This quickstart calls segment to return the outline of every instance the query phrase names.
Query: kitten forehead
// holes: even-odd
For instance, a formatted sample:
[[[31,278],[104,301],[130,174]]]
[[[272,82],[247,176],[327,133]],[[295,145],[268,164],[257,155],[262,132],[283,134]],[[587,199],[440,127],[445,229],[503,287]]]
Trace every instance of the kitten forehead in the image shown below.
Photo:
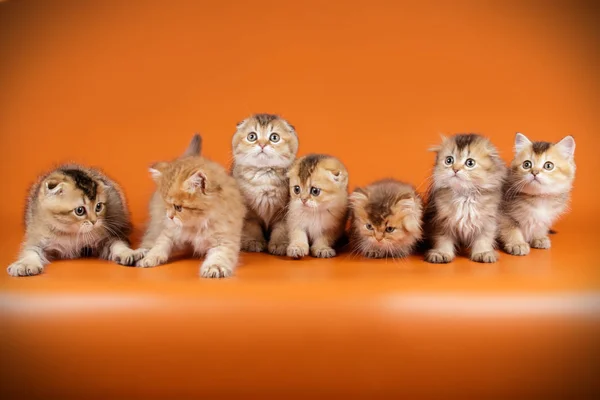
[[[546,152],[551,148],[552,144],[548,142],[535,142],[533,143],[532,144],[532,149],[535,154],[540,155]]]
[[[298,163],[297,170],[298,176],[301,182],[305,182],[309,179],[316,169],[320,162],[331,157],[326,155],[316,154],[310,154],[300,159]]]
[[[61,169],[60,172],[71,179],[74,183],[76,188],[82,191],[87,198],[91,200],[96,199],[97,193],[98,185],[88,174],[81,170],[75,169]]]

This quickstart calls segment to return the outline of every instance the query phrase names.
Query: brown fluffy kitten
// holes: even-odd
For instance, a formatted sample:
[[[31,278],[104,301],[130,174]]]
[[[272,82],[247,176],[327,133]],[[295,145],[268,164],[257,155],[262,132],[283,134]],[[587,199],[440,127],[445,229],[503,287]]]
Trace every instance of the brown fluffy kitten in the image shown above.
[[[348,174],[346,169],[340,161],[331,156],[310,154],[297,160],[289,173],[291,198],[287,215],[287,223],[290,234],[290,244],[286,251],[288,256],[297,259],[308,255],[310,241],[310,252],[313,257],[327,258],[335,256],[336,252],[332,247],[344,233],[348,210]]]
[[[100,257],[125,265],[133,265],[141,256],[130,249],[128,237],[131,231],[131,224],[124,194],[116,183],[97,170],[79,165],[64,165],[42,176],[30,189],[25,212],[26,233],[19,260],[8,267],[8,274],[15,276],[35,275],[42,272],[44,267],[51,259],[69,259],[83,257]]]
[[[426,234],[433,247],[426,253],[425,260],[432,263],[447,263],[453,260],[457,246],[470,248],[470,259],[477,262],[497,262],[498,255],[494,249],[497,230],[497,222],[499,207],[502,195],[502,187],[506,173],[506,168],[496,149],[488,139],[474,134],[460,134],[443,140],[440,146],[432,149],[437,153],[432,186],[428,198],[428,203],[425,214]]]
[[[242,250],[261,253],[266,247],[271,254],[284,255],[288,245],[288,235],[285,222],[285,210],[289,200],[288,182],[287,173],[295,158],[298,148],[298,140],[294,127],[278,116],[267,114],[256,114],[239,123],[232,139],[234,161],[231,173],[238,183],[248,209],[243,231]]]
[[[357,188],[350,197],[351,223],[350,245],[354,250],[366,257],[373,258],[404,257],[410,254],[417,243],[422,237],[422,200],[411,185],[391,179],[386,179],[375,182],[363,188]]]
[[[209,278],[231,277],[238,261],[243,222],[246,211],[241,194],[235,181],[221,166],[202,157],[191,155],[197,151],[188,149],[184,156],[172,162],[160,162],[153,165],[150,171],[157,185],[157,190],[150,201],[150,223],[140,249],[146,255],[137,264],[141,267],[152,267],[165,263],[174,250],[191,247],[196,255],[205,255],[206,257],[200,269],[201,276]],[[190,147],[194,148],[194,140]]]
[[[530,248],[549,249],[551,244],[548,234],[550,227],[563,212],[567,209],[569,201],[576,168],[574,160],[575,142],[572,136],[566,137],[556,144],[545,142],[531,142],[525,135],[517,133],[515,141],[515,157],[512,162],[505,188],[500,225],[500,239],[506,252],[515,255],[528,255]]]

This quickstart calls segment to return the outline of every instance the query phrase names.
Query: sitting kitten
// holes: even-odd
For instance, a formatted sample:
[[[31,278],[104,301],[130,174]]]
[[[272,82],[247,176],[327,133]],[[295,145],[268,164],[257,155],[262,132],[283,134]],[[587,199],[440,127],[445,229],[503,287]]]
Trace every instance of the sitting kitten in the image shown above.
[[[130,249],[128,237],[131,231],[130,219],[124,195],[119,186],[98,170],[78,165],[64,165],[42,176],[30,189],[25,214],[26,234],[19,260],[8,267],[7,272],[13,276],[37,275],[41,273],[44,267],[51,259],[69,259],[83,257],[100,257],[125,265],[133,265],[141,256]]]
[[[497,230],[497,221],[502,192],[502,187],[506,173],[506,168],[496,149],[488,139],[474,134],[460,134],[449,138],[445,138],[440,146],[434,149],[437,154],[432,187],[429,194],[425,215],[426,233],[432,247],[426,254],[425,260],[432,263],[448,263],[454,259],[457,246],[471,247],[470,259],[477,262],[497,262],[498,256],[494,249]]]
[[[422,236],[422,200],[412,186],[392,179],[387,179],[375,182],[363,188],[357,188],[350,197],[351,219],[351,226],[350,243],[353,249],[366,257],[373,258],[393,257],[404,257],[410,254]]]
[[[192,246],[195,255],[207,255],[200,269],[200,276],[210,278],[231,277],[238,261],[243,222],[246,211],[241,194],[235,181],[221,166],[202,157],[191,155],[197,151],[188,149],[183,157],[171,162],[158,162],[149,169],[158,188],[150,202],[150,223],[139,250],[146,255],[137,264],[141,267],[152,267],[165,263],[174,250]],[[195,138],[189,148],[194,147]]]
[[[286,251],[288,256],[297,259],[307,255],[309,251],[309,240],[311,243],[310,252],[313,257],[327,258],[336,256],[336,252],[332,247],[342,236],[345,230],[348,210],[348,174],[343,164],[335,158],[330,156],[310,154],[297,160],[289,173],[291,198],[287,218],[287,223],[290,234],[290,244]]]
[[[517,133],[515,141],[515,157],[511,165],[505,189],[500,222],[500,239],[504,246],[505,251],[513,255],[527,255],[531,248],[548,249],[551,245],[548,233],[551,226],[560,215],[567,209],[576,169],[574,160],[575,142],[572,136],[566,137],[556,144],[545,142],[532,142],[524,135]]]
[[[295,158],[298,148],[298,140],[294,127],[285,120],[275,115],[265,114],[256,114],[238,124],[237,130],[232,139],[234,162],[232,169],[232,175],[236,180],[244,197],[248,210],[244,225],[242,241],[242,250],[261,253],[266,247],[271,254],[284,255],[288,245],[288,234],[285,222],[285,210],[289,200],[287,173]]]

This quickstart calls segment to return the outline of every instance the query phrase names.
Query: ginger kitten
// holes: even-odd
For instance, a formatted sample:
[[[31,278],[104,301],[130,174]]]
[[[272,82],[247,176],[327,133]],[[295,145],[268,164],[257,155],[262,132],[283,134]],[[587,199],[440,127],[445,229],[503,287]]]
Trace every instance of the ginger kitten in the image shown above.
[[[432,188],[430,190],[425,214],[426,234],[432,248],[426,253],[425,260],[431,263],[448,263],[454,259],[457,247],[470,247],[470,259],[477,262],[496,262],[499,256],[494,249],[497,230],[497,221],[502,194],[502,187],[506,174],[506,168],[495,147],[487,138],[474,134],[460,134],[449,138],[444,138],[441,144],[433,149],[436,153],[436,162],[434,167]]]
[[[25,212],[26,233],[19,259],[8,267],[7,272],[13,276],[37,275],[41,273],[46,265],[53,259],[70,259],[82,257],[99,257],[125,265],[133,265],[142,256],[130,249],[128,237],[132,228],[124,194],[118,184],[96,169],[71,164],[62,166],[42,176],[30,189]]]
[[[141,267],[152,267],[165,263],[174,250],[192,248],[195,255],[206,256],[200,270],[200,276],[208,278],[231,277],[237,265],[239,254],[243,222],[246,211],[241,193],[234,179],[219,165],[195,154],[194,140],[182,158],[169,162],[158,162],[149,169],[158,188],[150,201],[150,224],[141,244],[141,251],[146,255],[137,264]]]
[[[287,224],[290,235],[290,243],[287,249],[287,256],[298,259],[308,255],[310,242],[310,254],[314,257],[325,258],[334,257],[336,253],[333,246],[345,231],[348,209],[348,174],[343,164],[337,159],[331,156],[311,154],[303,157],[296,161],[289,173],[291,198],[287,215]]]
[[[505,188],[500,221],[500,239],[506,252],[513,255],[528,255],[530,248],[547,249],[552,245],[547,234],[551,226],[568,207],[576,168],[574,160],[575,142],[573,137],[567,136],[555,144],[544,142],[532,142],[523,134],[517,132],[515,140],[515,156],[511,164]]]
[[[353,250],[366,257],[373,258],[400,258],[409,255],[422,237],[422,200],[411,185],[392,179],[385,179],[373,183],[363,188],[358,188],[350,195],[351,225],[350,244]]]
[[[236,180],[244,197],[248,212],[244,225],[241,249],[252,252],[261,252],[267,249],[271,254],[284,255],[288,245],[288,234],[285,222],[285,210],[289,200],[288,181],[287,173],[295,158],[298,148],[298,140],[294,127],[281,117],[269,114],[255,114],[238,124],[237,129],[232,139],[234,162],[232,168],[232,175]]]

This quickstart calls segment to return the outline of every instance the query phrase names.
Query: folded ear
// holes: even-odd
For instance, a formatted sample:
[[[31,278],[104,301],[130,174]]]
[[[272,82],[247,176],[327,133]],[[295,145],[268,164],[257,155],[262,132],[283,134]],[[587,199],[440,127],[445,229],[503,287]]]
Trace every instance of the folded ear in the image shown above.
[[[154,181],[157,182],[160,180],[164,171],[168,165],[168,163],[164,162],[159,162],[152,165],[149,170]]]
[[[187,191],[187,192],[192,194],[196,193],[200,190],[204,195],[206,190],[207,180],[206,175],[201,171],[199,170],[195,172],[183,182],[183,190]]]
[[[368,200],[368,192],[363,189],[359,188],[357,188],[350,194],[349,199],[351,206],[355,207],[365,205]]]
[[[248,118],[241,121],[236,124],[236,128],[239,129],[241,128],[247,123],[248,119]]]
[[[404,217],[403,221],[404,229],[408,232],[412,234],[416,234],[420,233],[422,229],[421,226],[421,221],[413,214],[408,214],[408,215]]]
[[[569,135],[564,138],[555,145],[555,146],[564,157],[570,159],[574,157],[574,153],[576,145],[575,146],[575,141],[573,137]]]
[[[48,179],[44,181],[43,186],[44,194],[47,196],[54,196],[61,195],[64,191],[64,182],[62,182],[54,178],[48,178]]]
[[[516,133],[515,139],[514,150],[515,154],[517,154],[524,150],[524,149],[529,146],[533,144],[532,143],[524,134],[520,133]]]

